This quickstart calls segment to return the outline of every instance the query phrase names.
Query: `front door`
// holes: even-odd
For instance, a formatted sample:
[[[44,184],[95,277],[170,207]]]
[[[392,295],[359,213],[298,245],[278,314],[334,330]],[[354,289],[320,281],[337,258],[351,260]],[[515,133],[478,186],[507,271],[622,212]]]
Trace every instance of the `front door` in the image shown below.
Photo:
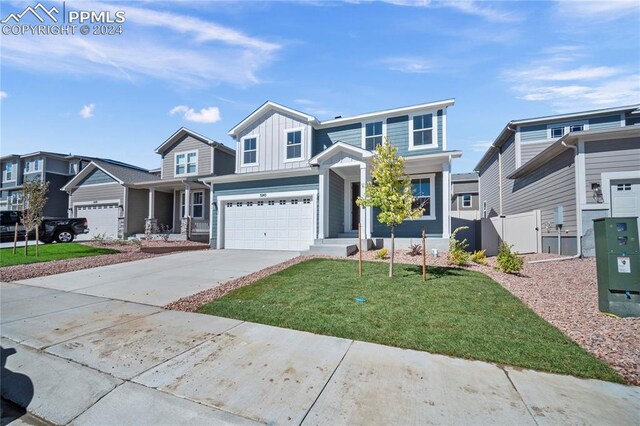
[[[358,230],[358,225],[360,221],[360,208],[357,206],[356,201],[360,195],[360,182],[355,182],[351,184],[351,230]]]

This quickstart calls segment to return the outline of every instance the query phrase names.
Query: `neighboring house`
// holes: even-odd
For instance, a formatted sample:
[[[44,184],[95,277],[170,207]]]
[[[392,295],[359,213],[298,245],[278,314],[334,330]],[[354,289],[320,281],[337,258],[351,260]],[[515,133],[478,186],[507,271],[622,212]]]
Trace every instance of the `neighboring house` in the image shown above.
[[[54,217],[68,217],[68,194],[59,191],[66,183],[91,161],[91,157],[86,157],[56,153],[41,151],[22,155],[8,155],[0,158],[0,167],[2,171],[0,201],[0,210],[20,210],[22,206],[22,192],[23,182],[38,179],[49,182],[49,190],[47,194],[48,199],[43,212],[45,216]]]
[[[480,208],[478,182],[478,174],[474,172],[470,173],[460,173],[451,175],[451,207],[450,211],[452,217],[469,220],[475,220],[480,219]]]
[[[485,222],[482,229],[483,248],[496,245],[493,237],[505,240],[522,252],[546,252],[590,256],[594,255],[592,218],[611,216],[640,216],[640,105],[628,106],[514,121],[508,123],[475,168],[479,173],[480,210],[483,217],[492,220],[494,236]]]
[[[70,193],[69,206],[75,216],[89,217],[90,237],[98,234],[114,238],[126,238],[133,235],[168,229],[170,233],[180,234],[185,238],[209,241],[210,190],[208,186],[200,180],[204,177],[216,176],[234,172],[235,163],[235,150],[182,127],[155,150],[162,158],[161,168],[150,171],[132,166],[94,161],[63,188]]]
[[[406,159],[406,172],[411,176],[414,192],[419,202],[427,204],[424,214],[420,219],[407,221],[396,228],[396,237],[419,238],[424,225],[432,243],[445,244],[450,232],[450,172],[451,160],[460,156],[461,152],[447,149],[446,112],[453,99],[322,121],[308,114],[268,101],[230,130],[229,135],[236,141],[237,153],[234,174],[204,178],[204,182],[211,185],[211,246],[217,248],[240,248],[286,250],[306,250],[318,240],[355,236],[360,222],[364,238],[389,238],[389,228],[378,222],[376,208],[359,208],[355,202],[370,177],[374,149],[386,138],[399,148],[399,154]]]

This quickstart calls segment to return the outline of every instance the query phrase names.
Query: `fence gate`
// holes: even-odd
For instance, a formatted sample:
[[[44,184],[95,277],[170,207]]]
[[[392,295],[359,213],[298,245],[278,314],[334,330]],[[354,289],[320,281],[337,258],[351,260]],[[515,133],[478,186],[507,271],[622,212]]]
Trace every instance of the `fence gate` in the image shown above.
[[[488,256],[497,254],[498,246],[502,240],[513,246],[513,250],[518,253],[533,253],[540,252],[541,236],[541,214],[539,209],[534,211],[482,220],[482,248],[486,250]]]

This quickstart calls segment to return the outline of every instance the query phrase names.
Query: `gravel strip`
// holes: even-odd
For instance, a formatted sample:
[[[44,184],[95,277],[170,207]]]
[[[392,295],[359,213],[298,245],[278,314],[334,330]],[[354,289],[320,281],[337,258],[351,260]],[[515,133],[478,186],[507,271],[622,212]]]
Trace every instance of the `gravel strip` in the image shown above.
[[[505,274],[494,269],[496,262],[495,258],[488,258],[488,266],[472,264],[465,268],[478,271],[489,276],[521,300],[539,315],[564,333],[593,355],[609,364],[631,384],[640,385],[640,318],[616,318],[608,316],[599,311],[598,306],[596,263],[594,258],[564,260],[564,261],[529,264],[528,261],[554,258],[558,256],[544,254],[525,255],[525,263],[520,275]],[[401,251],[396,251],[395,259],[396,263],[422,264],[421,256],[412,257]],[[436,258],[427,256],[427,265],[447,266],[446,255]],[[375,261],[374,252],[366,252],[362,255],[364,260]],[[350,258],[358,259],[356,254]]]
[[[102,266],[127,262],[158,256],[159,255],[140,252],[139,246],[132,244],[117,244],[102,242],[88,242],[82,244],[96,247],[109,248],[120,251],[120,253],[92,256],[81,258],[73,258],[54,261],[11,266],[0,268],[0,281],[7,282],[22,280],[74,271]]]
[[[215,287],[178,300],[163,307],[169,309],[188,312],[194,312],[203,305],[219,298],[237,289],[251,284],[263,278],[283,270],[289,267],[314,257],[315,256],[299,256],[268,268],[266,268],[248,275],[225,282]]]

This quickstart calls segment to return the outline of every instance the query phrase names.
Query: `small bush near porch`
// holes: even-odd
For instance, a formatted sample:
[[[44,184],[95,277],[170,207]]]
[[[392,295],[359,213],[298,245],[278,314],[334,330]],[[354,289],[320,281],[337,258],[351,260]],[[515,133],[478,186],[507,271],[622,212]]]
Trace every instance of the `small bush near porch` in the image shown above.
[[[538,316],[518,299],[486,275],[477,272],[453,268],[429,267],[426,285],[421,282],[421,266],[398,264],[395,278],[387,278],[387,263],[365,262],[365,277],[357,279],[357,262],[345,260],[314,259],[293,266],[233,292],[200,308],[199,312],[322,334],[395,346],[552,372],[619,382],[624,381],[611,367],[595,358],[558,330]],[[361,303],[354,301],[359,296],[367,300]]]

